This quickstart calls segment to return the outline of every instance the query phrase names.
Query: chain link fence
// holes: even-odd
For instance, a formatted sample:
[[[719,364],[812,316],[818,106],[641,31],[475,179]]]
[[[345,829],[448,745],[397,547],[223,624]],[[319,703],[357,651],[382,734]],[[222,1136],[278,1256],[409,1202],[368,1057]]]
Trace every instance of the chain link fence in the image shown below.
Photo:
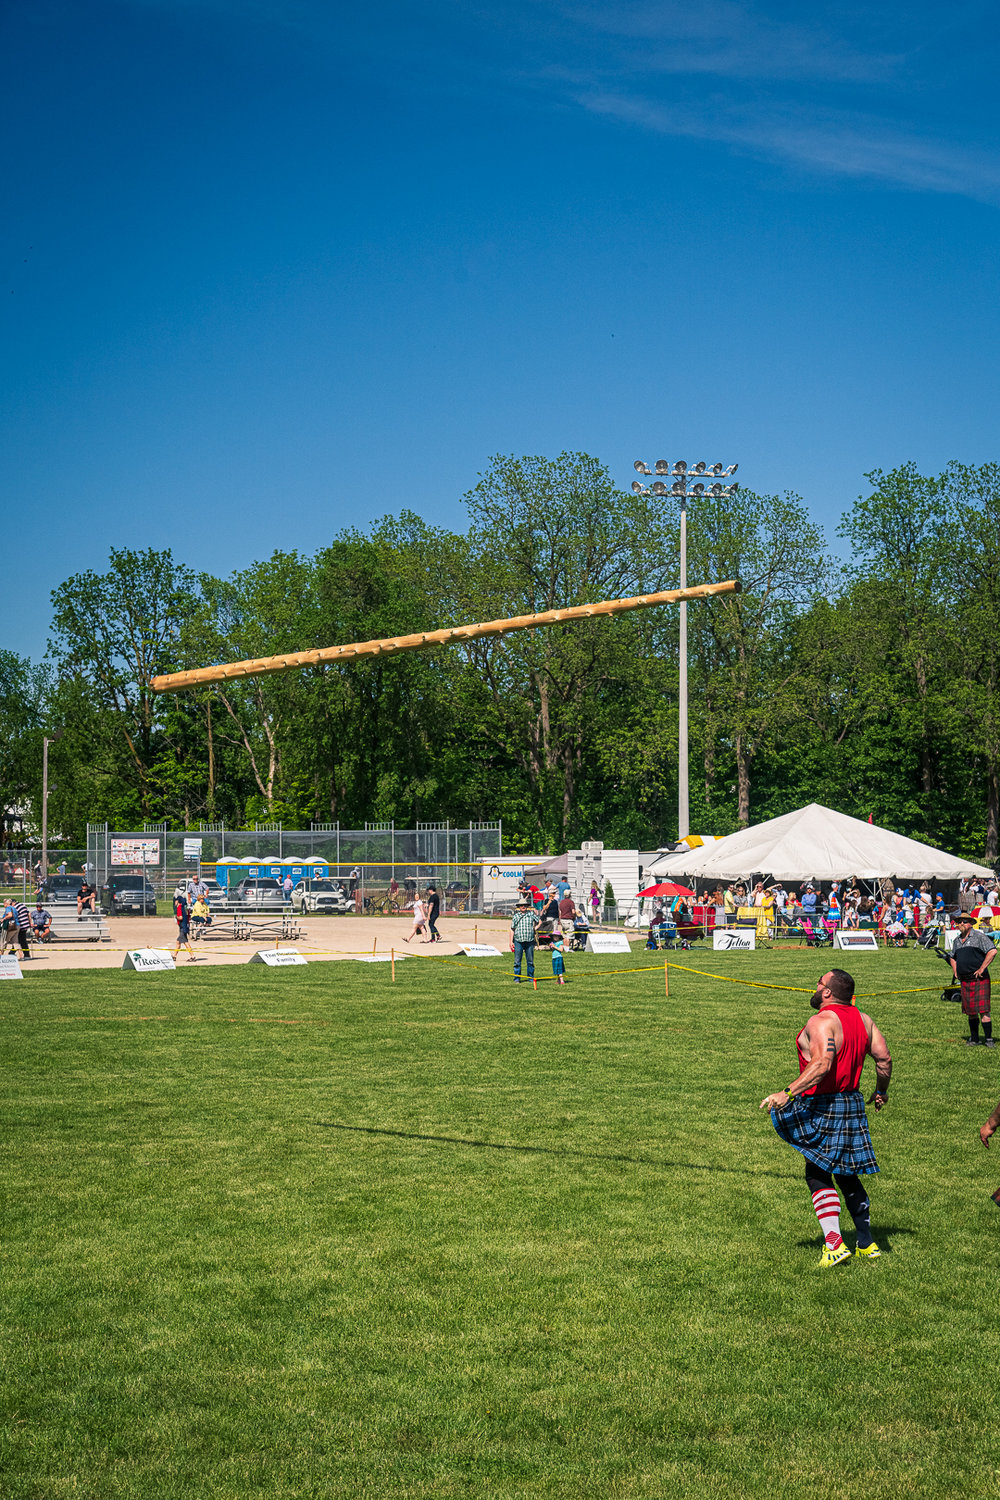
[[[86,851],[73,851],[68,867],[71,874],[85,871],[100,891],[113,874],[144,874],[161,899],[169,898],[176,886],[199,871],[208,880],[216,877],[219,864],[240,862],[266,876],[279,864],[297,881],[310,877],[307,863],[321,863],[329,878],[343,885],[358,913],[406,908],[431,879],[438,885],[443,911],[482,911],[482,864],[502,855],[502,824],[498,822],[454,827],[447,823],[418,824],[415,829],[396,828],[392,823],[367,826],[362,830],[319,825],[307,830],[284,829],[280,824],[258,824],[253,830],[225,828],[224,824],[204,824],[188,830],[170,830],[162,825],[147,825],[141,830],[111,830],[107,824],[88,824]],[[55,871],[60,855],[49,854],[50,871]],[[38,850],[28,853],[37,862]]]
[[[29,904],[34,901],[43,874],[41,851],[39,847],[13,848],[8,846],[3,849],[0,859],[0,899],[15,898]],[[87,850],[50,848],[48,852],[48,874],[72,877],[82,884],[88,857]],[[92,884],[95,870],[91,869],[89,878]]]

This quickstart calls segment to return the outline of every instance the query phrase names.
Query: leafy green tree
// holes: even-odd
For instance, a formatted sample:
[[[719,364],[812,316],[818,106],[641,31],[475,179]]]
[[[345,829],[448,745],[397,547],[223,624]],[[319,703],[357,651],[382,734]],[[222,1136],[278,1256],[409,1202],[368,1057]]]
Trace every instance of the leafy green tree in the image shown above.
[[[994,864],[1000,855],[1000,673],[996,642],[1000,611],[1000,464],[991,463],[975,467],[954,462],[941,477],[952,520],[937,557],[947,593],[951,652],[942,693],[950,710],[959,719],[964,779],[962,806],[971,816],[966,836],[969,847],[977,848],[982,821],[976,814],[985,805],[982,846],[986,860]]]
[[[270,559],[240,570],[227,581],[202,577],[200,606],[188,617],[182,634],[185,655],[207,662],[244,660],[303,649],[312,633],[316,609],[313,562],[296,554],[276,552]],[[235,677],[215,686],[204,702],[206,757],[210,728],[213,757],[217,745],[228,746],[249,770],[256,805],[249,811],[267,818],[276,817],[281,794],[282,755],[308,690],[297,672]],[[218,709],[211,718],[213,699]]]
[[[648,848],[675,831],[678,657],[675,613],[661,609],[405,654],[380,656],[225,682],[216,688],[159,696],[148,688],[152,675],[175,668],[396,635],[653,591],[678,582],[678,532],[675,506],[618,490],[601,464],[584,453],[553,458],[496,457],[467,497],[469,526],[462,536],[433,528],[408,512],[338,536],[312,558],[278,552],[223,581],[193,574],[165,552],[112,551],[107,572],[76,574],[54,592],[53,672],[0,652],[0,768],[5,813],[38,804],[41,733],[52,724],[67,730],[52,752],[50,823],[80,842],[91,818],[132,827],[144,819],[253,821],[477,820],[502,814],[508,846],[550,850],[587,836]],[[688,572],[692,583],[739,576],[744,594],[697,604],[689,611],[692,737],[705,773],[691,800],[694,826],[719,833],[815,799],[957,848],[996,857],[1000,819],[1000,728],[994,651],[1000,467],[958,465],[930,479],[910,465],[868,476],[870,487],[840,528],[853,553],[844,574],[826,561],[822,536],[797,497],[741,495],[691,514]]]
[[[40,822],[37,812],[41,787],[42,742],[51,687],[50,674],[44,666],[38,666],[8,650],[0,649],[0,830],[25,818]]]
[[[741,489],[735,497],[698,510],[689,529],[688,574],[691,584],[737,578],[743,583],[742,594],[721,595],[688,611],[693,664],[694,721],[701,726],[707,801],[712,797],[721,762],[732,765],[738,826],[750,821],[754,766],[764,752],[772,752],[781,736],[802,731],[807,725],[806,670],[793,649],[793,626],[798,615],[821,588],[830,573],[822,532],[810,521],[799,496],[762,496]]]
[[[653,499],[619,491],[600,462],[585,454],[563,454],[557,460],[496,456],[466,499],[471,521],[466,554],[449,587],[458,619],[476,620],[533,613],[669,587],[673,554]],[[485,730],[488,744],[521,773],[532,818],[546,844],[563,844],[574,827],[583,826],[598,810],[586,806],[589,777],[599,774],[597,743],[631,700],[630,689],[638,675],[643,641],[656,653],[657,622],[622,616],[474,640],[461,652],[464,668],[459,692]]]
[[[943,679],[941,646],[946,637],[938,559],[949,532],[947,494],[942,479],[920,475],[912,462],[888,472],[875,470],[865,476],[872,487],[870,495],[860,497],[837,531],[850,542],[853,555],[850,568],[857,607],[868,615],[879,638],[878,660],[882,668],[868,678],[868,688],[878,692],[887,713],[905,726],[906,736],[918,746],[923,826],[928,830],[933,796],[940,788],[940,777],[936,774],[945,710],[941,691]]]
[[[170,551],[111,549],[108,572],[100,575],[91,570],[72,576],[53,592],[53,633],[51,649],[61,677],[85,684],[95,708],[107,711],[128,752],[126,767],[143,815],[149,819],[161,810],[153,768],[163,750],[159,702],[150,685],[153,676],[176,667],[182,626],[198,607],[198,579],[191,570],[174,562]]]
[[[447,649],[361,658],[316,669],[306,750],[320,802],[334,819],[415,821],[460,816],[467,759],[465,747],[456,739],[447,686],[455,670],[455,654]],[[384,517],[367,536],[349,530],[317,555],[318,644],[327,645],[416,633],[456,622],[444,581],[454,570],[453,555],[461,542],[449,533],[428,526],[416,515],[404,511],[400,517]]]

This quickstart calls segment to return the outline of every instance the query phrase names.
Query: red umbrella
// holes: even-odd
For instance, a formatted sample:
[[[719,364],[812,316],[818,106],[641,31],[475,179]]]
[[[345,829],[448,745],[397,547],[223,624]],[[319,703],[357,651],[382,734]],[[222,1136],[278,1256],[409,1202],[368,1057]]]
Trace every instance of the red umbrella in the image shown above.
[[[652,885],[638,894],[641,898],[657,896],[676,896],[694,899],[695,891],[677,884],[668,882]]]

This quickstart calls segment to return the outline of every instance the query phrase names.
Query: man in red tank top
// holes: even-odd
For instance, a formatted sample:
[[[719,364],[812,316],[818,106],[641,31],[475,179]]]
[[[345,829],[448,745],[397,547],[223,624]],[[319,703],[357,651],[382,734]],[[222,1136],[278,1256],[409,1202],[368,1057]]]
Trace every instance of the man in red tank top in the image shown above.
[[[807,1182],[825,1240],[820,1266],[826,1269],[851,1257],[840,1233],[840,1203],[834,1177],[857,1229],[856,1257],[876,1259],[881,1253],[871,1233],[869,1200],[859,1178],[878,1171],[870,1137],[864,1101],[859,1085],[865,1057],[871,1055],[876,1065],[876,1088],[869,1101],[878,1112],[886,1102],[892,1063],[887,1043],[872,1019],[854,1006],[854,980],[846,971],[835,969],[822,976],[809,1002],[816,1012],[796,1038],[799,1072],[793,1084],[763,1100],[760,1108],[770,1110],[775,1131],[805,1157]]]

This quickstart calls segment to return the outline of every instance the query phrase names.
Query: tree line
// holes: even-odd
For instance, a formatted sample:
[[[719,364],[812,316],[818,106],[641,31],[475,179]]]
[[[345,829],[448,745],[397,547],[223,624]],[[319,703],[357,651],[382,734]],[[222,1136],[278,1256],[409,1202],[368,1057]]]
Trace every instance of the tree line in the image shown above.
[[[676,835],[677,611],[668,607],[391,657],[330,664],[169,695],[153,694],[148,681],[161,672],[568,606],[677,586],[679,521],[673,501],[619,490],[600,461],[581,453],[556,457],[495,457],[465,498],[469,524],[463,533],[429,526],[410,512],[385,517],[365,531],[345,529],[311,556],[279,551],[223,580],[194,570],[165,551],[112,550],[106,572],[78,572],[53,591],[49,653],[40,664],[0,650],[0,807],[8,833],[18,813],[40,825],[42,735],[65,729],[50,751],[49,827],[81,845],[88,820],[125,828],[164,820],[176,828],[223,820],[228,825],[445,821],[502,819],[509,850],[558,850],[595,836],[620,847],[655,847]],[[954,464],[932,477],[910,465],[874,473],[837,530],[845,557],[838,561],[799,497],[749,492],[691,508],[688,536],[689,583],[741,578],[744,592],[689,606],[692,828],[719,835],[815,800],[966,855],[996,861],[1000,807],[1000,720],[995,639],[999,620],[1000,466]]]

